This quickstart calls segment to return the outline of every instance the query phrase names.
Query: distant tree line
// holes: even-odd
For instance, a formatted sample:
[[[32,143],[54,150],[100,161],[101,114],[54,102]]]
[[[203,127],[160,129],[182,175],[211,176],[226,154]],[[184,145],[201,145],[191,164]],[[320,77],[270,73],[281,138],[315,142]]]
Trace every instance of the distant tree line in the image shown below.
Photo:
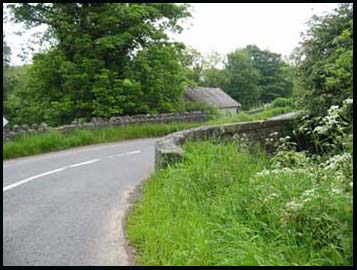
[[[308,23],[310,28],[302,35],[302,40],[292,55],[290,63],[285,62],[280,55],[267,50],[263,50],[254,45],[249,45],[244,48],[236,50],[225,56],[220,56],[216,53],[211,54],[210,57],[204,57],[197,51],[193,49],[187,50],[186,57],[191,67],[188,77],[198,85],[212,87],[220,87],[241,103],[246,108],[261,103],[268,103],[278,97],[287,97],[292,95],[300,107],[315,115],[322,115],[332,105],[337,104],[341,105],[342,101],[348,97],[352,97],[353,73],[353,5],[350,3],[341,4],[329,14],[321,16],[313,16]],[[218,62],[222,63],[223,67],[217,67]]]
[[[220,87],[243,105],[243,108],[248,108],[254,105],[269,103],[277,97],[287,97],[292,94],[293,84],[293,67],[283,61],[281,55],[265,50],[261,50],[255,45],[249,45],[245,48],[235,50],[224,57],[220,56],[216,53],[214,53],[205,58],[197,51],[193,49],[188,50],[187,53],[191,58],[191,68],[189,76],[197,85],[209,87]],[[222,68],[217,67],[218,63],[224,64]]]

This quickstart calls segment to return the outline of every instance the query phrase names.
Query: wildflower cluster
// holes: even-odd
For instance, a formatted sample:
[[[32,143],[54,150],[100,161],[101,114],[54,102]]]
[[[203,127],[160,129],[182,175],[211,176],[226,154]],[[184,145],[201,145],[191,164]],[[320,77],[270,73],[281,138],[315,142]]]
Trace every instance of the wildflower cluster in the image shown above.
[[[249,151],[249,150],[252,145],[252,144],[248,138],[248,137],[244,132],[242,135],[236,134],[233,135],[232,139],[237,143],[237,147],[239,152],[245,152]]]
[[[288,136],[279,139],[279,133],[272,133],[266,140],[267,145],[273,145],[275,150],[271,159],[270,167],[262,170],[254,175],[250,181],[256,188],[257,197],[263,204],[262,211],[270,213],[271,217],[267,222],[273,222],[269,226],[277,226],[288,231],[295,232],[295,241],[303,243],[310,240],[317,247],[336,246],[341,250],[350,248],[342,239],[342,235],[352,235],[352,217],[353,159],[352,148],[353,138],[352,133],[351,106],[354,100],[346,99],[341,107],[332,105],[325,117],[319,119],[317,125],[306,115],[305,120],[309,123],[299,128],[306,132],[310,131],[311,136],[315,136],[317,144],[325,146],[325,151],[312,152],[308,151],[298,151],[296,143]],[[278,224],[273,223],[278,220]]]
[[[313,131],[314,133],[327,135],[332,132],[336,132],[345,133],[345,129],[351,124],[352,118],[351,118],[353,103],[353,99],[349,98],[344,100],[341,107],[334,105],[329,108],[326,116],[321,119],[319,124]]]
[[[337,153],[345,150],[352,151],[352,140],[353,142],[352,133],[353,111],[353,99],[349,98],[342,102],[342,106],[334,105],[328,109],[326,116],[322,117],[311,118],[308,114],[303,119],[303,123],[298,130],[305,133],[310,136],[317,152],[333,152]]]

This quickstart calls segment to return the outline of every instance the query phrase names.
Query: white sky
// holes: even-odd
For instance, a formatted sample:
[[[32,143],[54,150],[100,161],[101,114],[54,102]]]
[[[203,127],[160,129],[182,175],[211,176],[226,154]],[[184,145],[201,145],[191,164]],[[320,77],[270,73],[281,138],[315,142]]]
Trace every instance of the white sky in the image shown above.
[[[187,20],[185,24],[190,29],[186,29],[179,35],[172,36],[178,41],[181,41],[205,54],[215,51],[221,54],[226,54],[237,48],[242,48],[249,44],[254,44],[263,49],[268,49],[273,52],[279,53],[285,56],[289,56],[300,40],[300,33],[307,29],[306,23],[313,14],[320,15],[331,11],[337,7],[338,3],[290,3],[286,4],[256,3],[219,3],[196,3],[191,5],[193,17]],[[27,31],[20,37],[14,34],[14,32],[21,30],[22,26],[9,23],[4,23],[3,28],[6,35],[6,41],[11,48],[12,52],[11,60],[13,65],[19,65],[23,64],[22,60],[17,56],[21,51],[21,49],[32,36],[34,31]],[[44,27],[38,28],[43,31]]]

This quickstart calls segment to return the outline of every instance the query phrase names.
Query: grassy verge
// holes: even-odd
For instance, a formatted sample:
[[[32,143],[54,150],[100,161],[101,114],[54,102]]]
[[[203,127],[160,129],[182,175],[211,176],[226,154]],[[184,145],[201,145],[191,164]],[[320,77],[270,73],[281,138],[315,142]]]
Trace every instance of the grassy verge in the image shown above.
[[[7,159],[44,153],[52,151],[67,149],[73,147],[99,143],[119,141],[129,139],[162,136],[180,130],[199,126],[205,124],[220,124],[234,122],[249,121],[268,118],[276,115],[291,111],[291,108],[275,108],[272,110],[252,115],[249,115],[243,112],[231,117],[224,117],[201,123],[180,123],[158,124],[144,124],[119,127],[111,127],[98,129],[84,130],[78,130],[65,133],[55,132],[55,131],[43,134],[31,135],[26,135],[16,138],[10,142],[5,142],[3,146],[3,160]]]
[[[328,177],[320,183],[316,183],[315,174],[302,170],[283,170],[266,173],[271,167],[270,160],[265,153],[256,148],[248,151],[244,149],[237,150],[237,145],[233,143],[218,145],[207,142],[191,143],[185,144],[185,157],[183,161],[164,170],[157,171],[148,181],[144,187],[143,200],[135,205],[128,219],[127,226],[128,236],[132,244],[138,251],[138,265],[352,265],[352,191],[331,193],[331,185],[336,181],[334,176]],[[302,197],[304,204],[296,203]]]
[[[32,135],[25,135],[17,138],[10,142],[3,143],[3,160],[7,159],[43,153],[52,151],[61,150],[73,147],[98,143],[119,141],[129,139],[160,136],[180,130],[197,126],[203,123],[171,123],[169,124],[149,124],[133,125],[121,127],[109,127],[98,129],[85,129],[72,131],[67,133],[63,133],[56,131],[52,131],[44,134]]]

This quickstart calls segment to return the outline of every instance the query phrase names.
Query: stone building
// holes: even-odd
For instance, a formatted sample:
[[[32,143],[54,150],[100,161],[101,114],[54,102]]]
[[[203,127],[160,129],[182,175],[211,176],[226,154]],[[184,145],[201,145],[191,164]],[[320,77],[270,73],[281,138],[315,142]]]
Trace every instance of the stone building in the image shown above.
[[[218,108],[222,112],[227,115],[233,115],[237,113],[241,108],[241,104],[235,100],[222,90],[223,89],[217,88],[198,87],[194,88],[187,88],[184,94],[185,98],[190,101],[201,102],[206,104]]]

